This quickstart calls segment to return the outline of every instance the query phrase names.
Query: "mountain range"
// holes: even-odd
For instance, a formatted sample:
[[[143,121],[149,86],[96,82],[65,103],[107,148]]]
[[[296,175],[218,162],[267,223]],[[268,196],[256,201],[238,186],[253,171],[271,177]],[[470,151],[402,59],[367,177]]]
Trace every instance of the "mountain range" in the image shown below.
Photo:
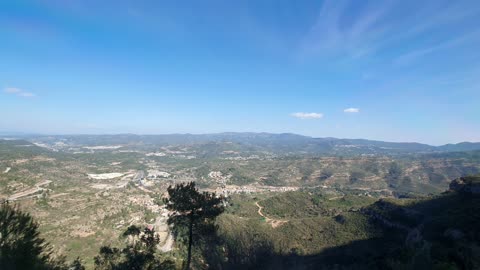
[[[23,139],[34,142],[50,144],[60,141],[66,145],[75,146],[117,145],[130,146],[136,146],[140,145],[151,146],[176,145],[231,144],[243,150],[247,148],[254,151],[263,151],[281,154],[306,154],[329,155],[387,154],[429,153],[442,152],[455,152],[480,150],[480,142],[465,142],[435,146],[413,142],[390,142],[362,139],[344,139],[327,137],[323,138],[318,138],[288,133],[277,134],[269,133],[243,133],[229,132],[227,133],[205,134],[176,134],[154,135],[121,134],[109,135],[36,135],[14,134],[10,136],[2,136],[5,138],[10,137]]]

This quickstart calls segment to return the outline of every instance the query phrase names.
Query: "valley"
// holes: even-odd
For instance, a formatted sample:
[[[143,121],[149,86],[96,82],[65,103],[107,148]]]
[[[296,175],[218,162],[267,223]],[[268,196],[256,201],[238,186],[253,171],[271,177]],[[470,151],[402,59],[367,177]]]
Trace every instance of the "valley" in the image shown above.
[[[42,234],[50,242],[58,253],[66,255],[69,261],[77,257],[93,258],[102,245],[120,245],[124,242],[119,236],[129,225],[152,226],[160,237],[159,250],[166,254],[176,254],[176,245],[167,221],[169,214],[162,201],[168,186],[193,181],[204,191],[214,192],[227,198],[227,212],[218,218],[220,233],[228,247],[228,237],[247,237],[246,243],[253,244],[246,234],[259,234],[277,254],[315,254],[328,248],[371,238],[379,233],[372,229],[361,209],[382,198],[419,198],[446,191],[452,179],[480,172],[480,152],[476,150],[459,152],[398,149],[391,152],[373,150],[378,144],[344,147],[345,152],[304,151],[310,144],[287,139],[282,135],[271,135],[265,140],[265,134],[251,134],[243,141],[245,134],[229,134],[226,139],[214,135],[206,141],[189,138],[187,143],[182,136],[166,139],[161,136],[140,141],[136,136],[112,136],[107,139],[102,136],[73,136],[33,137],[0,140],[0,199],[19,205],[38,220]],[[88,269],[92,268],[93,261],[88,259],[84,262]],[[366,153],[352,153],[351,149],[365,149]],[[289,151],[278,150],[279,143]],[[337,237],[331,237],[336,230]]]

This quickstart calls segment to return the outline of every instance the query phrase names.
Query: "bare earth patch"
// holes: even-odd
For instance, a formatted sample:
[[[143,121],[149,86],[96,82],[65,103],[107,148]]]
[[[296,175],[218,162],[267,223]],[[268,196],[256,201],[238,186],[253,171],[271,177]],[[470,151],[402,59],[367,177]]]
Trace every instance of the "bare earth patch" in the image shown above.
[[[123,147],[122,145],[116,145],[110,146],[106,145],[108,146],[87,146],[83,147],[83,148],[91,150],[102,150],[117,149]]]
[[[113,188],[113,186],[108,184],[95,184],[91,185],[92,188],[97,189],[109,189]]]
[[[96,180],[105,180],[112,179],[123,176],[125,174],[123,173],[105,173],[101,174],[88,174],[88,178],[89,177]]]

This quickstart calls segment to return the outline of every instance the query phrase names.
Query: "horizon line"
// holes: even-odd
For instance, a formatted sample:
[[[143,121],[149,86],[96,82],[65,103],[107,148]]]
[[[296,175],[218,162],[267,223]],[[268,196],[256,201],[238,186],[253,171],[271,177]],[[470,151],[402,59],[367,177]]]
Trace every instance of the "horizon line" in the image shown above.
[[[165,136],[178,135],[182,136],[189,135],[197,136],[208,135],[235,134],[258,134],[281,135],[292,135],[304,137],[314,139],[327,139],[350,140],[362,140],[382,142],[392,143],[419,144],[437,147],[440,146],[461,144],[462,143],[480,143],[480,141],[467,141],[453,142],[441,144],[434,144],[424,143],[416,141],[405,141],[383,140],[367,138],[343,138],[327,136],[325,137],[319,137],[289,132],[278,132],[280,133],[270,132],[232,131],[205,133],[135,133],[131,133],[127,132],[123,133],[55,133],[27,132],[4,132],[0,131],[0,136],[4,138],[6,136],[75,136],[118,136],[123,135],[146,136]]]

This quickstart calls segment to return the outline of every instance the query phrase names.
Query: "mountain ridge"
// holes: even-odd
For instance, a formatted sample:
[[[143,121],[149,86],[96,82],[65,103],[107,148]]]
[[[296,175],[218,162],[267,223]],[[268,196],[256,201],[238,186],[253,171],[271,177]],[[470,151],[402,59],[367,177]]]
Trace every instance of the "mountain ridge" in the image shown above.
[[[423,153],[469,151],[480,150],[480,142],[462,142],[454,144],[453,143],[437,146],[415,142],[393,142],[364,139],[356,139],[325,137],[314,137],[290,133],[225,132],[221,133],[191,134],[189,133],[181,134],[168,134],[148,135],[132,134],[128,133],[124,134],[110,134],[92,135],[88,134],[70,135],[22,135],[2,136],[5,138],[17,138],[42,143],[50,141],[61,141],[75,145],[112,145],[119,144],[126,145],[137,144],[154,145],[177,144],[187,144],[191,145],[213,143],[234,143],[240,146],[256,147],[260,151],[266,151],[288,153],[339,154],[374,154],[397,153]]]

